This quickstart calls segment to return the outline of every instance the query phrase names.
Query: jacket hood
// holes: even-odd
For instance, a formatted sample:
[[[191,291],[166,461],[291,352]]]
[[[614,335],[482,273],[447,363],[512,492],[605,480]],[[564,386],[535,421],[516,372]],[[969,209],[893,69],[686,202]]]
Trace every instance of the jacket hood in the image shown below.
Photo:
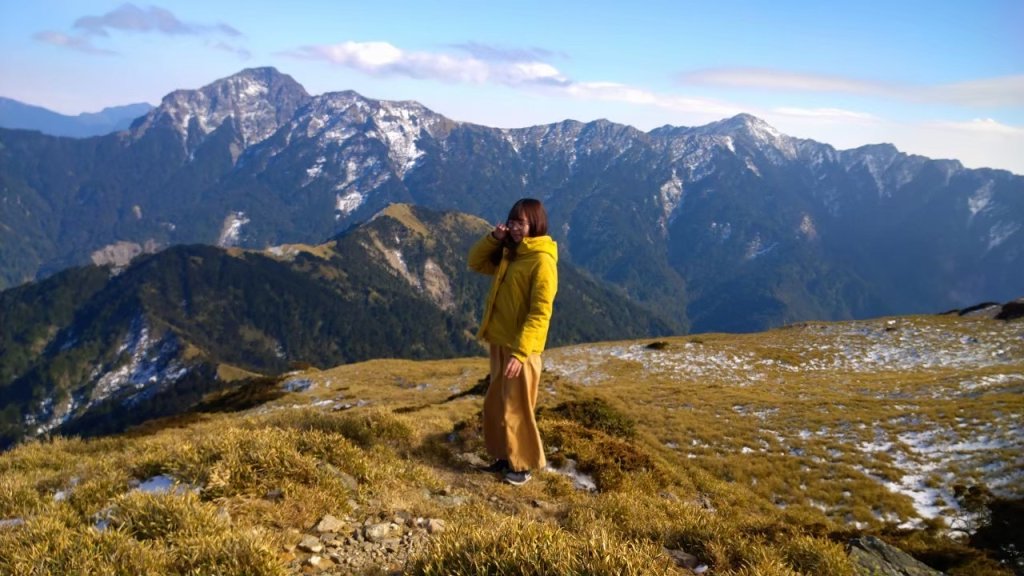
[[[524,238],[517,249],[517,256],[522,256],[536,254],[548,254],[557,262],[558,257],[557,252],[557,244],[550,236],[546,235],[545,236],[531,237]]]

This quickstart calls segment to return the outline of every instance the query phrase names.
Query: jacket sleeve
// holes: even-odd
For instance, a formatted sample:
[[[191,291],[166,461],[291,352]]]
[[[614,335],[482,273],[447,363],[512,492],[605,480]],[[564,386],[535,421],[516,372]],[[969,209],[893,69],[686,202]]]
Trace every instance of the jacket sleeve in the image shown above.
[[[556,259],[545,256],[540,259],[530,296],[529,310],[522,328],[511,348],[512,355],[524,363],[530,354],[538,353],[544,350],[558,282]]]
[[[483,274],[494,275],[498,267],[492,263],[490,258],[494,251],[498,249],[500,242],[491,235],[491,233],[487,233],[484,237],[479,240],[470,250],[468,257],[468,265],[470,269]]]

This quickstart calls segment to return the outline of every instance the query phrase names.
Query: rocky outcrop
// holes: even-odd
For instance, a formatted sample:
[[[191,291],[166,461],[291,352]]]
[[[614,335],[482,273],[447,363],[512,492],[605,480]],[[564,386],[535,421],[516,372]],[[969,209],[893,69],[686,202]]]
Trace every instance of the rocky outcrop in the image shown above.
[[[849,554],[856,566],[859,574],[866,576],[942,576],[943,573],[933,569],[904,552],[872,536],[853,539],[849,545]]]

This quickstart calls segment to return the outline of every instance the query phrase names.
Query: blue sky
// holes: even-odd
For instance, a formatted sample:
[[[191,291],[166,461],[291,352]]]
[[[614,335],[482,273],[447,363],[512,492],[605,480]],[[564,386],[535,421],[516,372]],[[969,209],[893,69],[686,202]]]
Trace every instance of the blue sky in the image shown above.
[[[824,142],[841,149],[889,141],[905,152],[959,160],[969,167],[991,167],[1024,172],[1024,1],[862,0],[855,2],[720,0],[547,1],[483,2],[266,0],[166,1],[155,4],[91,0],[36,0],[0,6],[0,95],[70,114],[141,101],[154,104],[174,89],[194,89],[249,67],[272,66],[296,78],[312,95],[352,89],[369,98],[416,101],[453,119],[498,127],[521,127],[570,119],[586,121],[602,118],[648,130],[661,125],[696,126],[745,112],[760,116],[785,134]]]

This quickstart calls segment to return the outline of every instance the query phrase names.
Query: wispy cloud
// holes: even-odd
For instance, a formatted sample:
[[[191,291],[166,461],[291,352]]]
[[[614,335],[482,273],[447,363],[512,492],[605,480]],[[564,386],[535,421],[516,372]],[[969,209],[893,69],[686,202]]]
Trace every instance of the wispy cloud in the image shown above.
[[[826,120],[853,121],[875,121],[879,119],[874,114],[835,108],[808,108],[786,107],[780,107],[772,110],[774,113],[787,116]]]
[[[233,54],[244,60],[247,60],[251,58],[251,52],[244,48],[221,41],[209,43],[207,44],[213,49]]]
[[[549,50],[535,47],[527,48],[518,48],[502,47],[475,42],[452,44],[449,46],[466,53],[480,60],[496,62],[513,61],[544,61],[557,56],[567,58],[566,54],[557,54]]]
[[[71,36],[59,32],[51,31],[41,31],[33,35],[34,39],[40,42],[91,54],[106,55],[112,55],[117,53],[113,51],[99,48],[93,45],[88,38]]]
[[[553,66],[540,60],[502,59],[498,58],[487,60],[472,56],[416,51],[405,51],[387,42],[349,42],[330,45],[305,46],[286,54],[293,57],[325,61],[376,76],[405,76],[420,79],[433,79],[447,82],[480,84],[493,83],[513,86],[531,84],[555,86],[567,84],[568,80]]]
[[[937,86],[933,88],[937,97],[949,102],[968,106],[987,107],[1001,107],[1024,106],[1024,75],[1008,76],[976,80],[967,82]]]
[[[890,87],[884,84],[864,81],[836,76],[805,74],[781,70],[758,68],[720,68],[702,70],[680,74],[677,79],[684,84],[702,85],[735,88],[778,90],[806,92],[877,93],[890,91]]]
[[[469,55],[438,52],[416,52],[403,50],[387,42],[348,42],[332,45],[306,46],[285,55],[298,58],[321,60],[376,76],[402,76],[456,83],[485,84],[497,84],[526,89],[538,89],[580,100],[608,101],[658,107],[675,111],[700,113],[706,115],[740,113],[741,108],[707,99],[685,98],[612,82],[576,82],[541,57],[552,53],[537,48],[525,49],[497,48],[480,44],[452,45]]]
[[[962,131],[1000,135],[1024,136],[1024,128],[1007,125],[990,118],[979,118],[964,122],[936,122],[929,125],[933,127],[943,129],[950,129]]]
[[[710,99],[682,97],[655,92],[623,84],[608,82],[574,82],[565,86],[564,91],[571,96],[580,99],[620,102],[639,105],[653,106],[672,111],[714,116],[732,116],[744,111],[741,108],[731,104]]]
[[[752,68],[720,68],[689,72],[678,75],[677,79],[681,84],[690,85],[797,92],[831,93],[870,96],[895,99],[912,102],[935,102],[975,107],[1008,107],[1024,105],[1024,75],[1017,75],[983,79],[953,84],[919,85],[880,82],[839,76],[801,73],[778,69]]]
[[[91,35],[108,36],[110,30],[141,32],[145,33],[154,32],[170,35],[207,35],[220,34],[232,37],[242,36],[238,30],[224,23],[211,24],[185,23],[168,10],[157,6],[150,6],[143,9],[131,3],[127,3],[101,16],[85,16],[76,20],[73,27]]]
[[[246,59],[250,56],[248,50],[219,41],[213,43],[214,39],[225,37],[235,39],[243,37],[242,33],[230,25],[223,23],[206,24],[184,22],[168,10],[157,6],[139,7],[128,2],[111,11],[99,16],[88,15],[79,18],[72,24],[73,34],[53,31],[42,31],[32,35],[36,40],[45,43],[91,54],[117,54],[113,51],[97,47],[92,39],[110,37],[112,32],[153,33],[171,36],[184,36],[203,37],[211,40],[206,44],[215,49],[230,52]]]

